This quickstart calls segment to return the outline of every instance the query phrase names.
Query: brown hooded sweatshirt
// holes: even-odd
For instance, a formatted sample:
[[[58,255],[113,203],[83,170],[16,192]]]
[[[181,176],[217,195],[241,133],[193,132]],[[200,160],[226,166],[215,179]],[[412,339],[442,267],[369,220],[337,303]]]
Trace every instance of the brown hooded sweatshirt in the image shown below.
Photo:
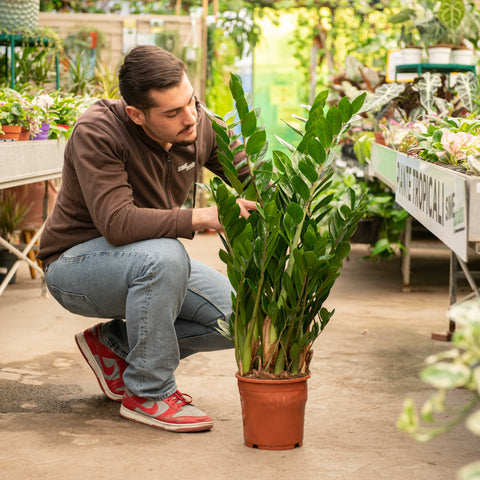
[[[210,120],[201,104],[197,101],[197,119],[198,137],[194,144],[187,146],[173,145],[168,153],[127,116],[124,100],[110,100],[104,99],[97,102],[80,117],[66,145],[61,188],[54,209],[48,218],[41,239],[38,257],[45,267],[71,247],[102,235],[111,245],[121,245],[153,238],[192,238],[192,209],[181,208],[186,201],[199,170],[203,166],[225,179],[217,154],[216,136]],[[236,155],[236,164],[244,158],[244,153]],[[241,178],[247,174],[243,167]]]

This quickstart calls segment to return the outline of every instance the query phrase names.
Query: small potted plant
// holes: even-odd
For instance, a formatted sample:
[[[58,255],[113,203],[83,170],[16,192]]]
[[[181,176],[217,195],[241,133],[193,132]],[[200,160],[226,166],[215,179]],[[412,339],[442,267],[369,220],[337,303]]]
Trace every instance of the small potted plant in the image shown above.
[[[18,140],[21,130],[22,121],[23,123],[26,118],[26,114],[19,97],[18,93],[13,90],[6,88],[0,90],[0,139],[11,139]]]
[[[260,112],[250,107],[245,97],[240,77],[232,74],[230,86],[237,110],[243,143],[250,175],[246,185],[239,181],[230,145],[240,134],[229,137],[227,127],[217,118],[212,120],[220,149],[218,156],[234,192],[219,178],[211,179],[210,190],[218,209],[224,237],[224,248],[220,252],[220,258],[226,263],[228,276],[233,287],[233,313],[229,323],[220,323],[220,330],[234,342],[246,445],[266,449],[288,449],[302,444],[304,415],[307,391],[306,386],[314,342],[334,314],[323,306],[338,276],[343,260],[350,251],[350,239],[363,213],[363,200],[350,188],[342,201],[332,203],[333,195],[329,190],[333,173],[332,163],[339,140],[349,127],[349,122],[363,104],[364,94],[351,102],[345,97],[328,109],[326,103],[328,91],[320,93],[309,110],[302,129],[292,126],[299,134],[300,141],[297,147],[282,142],[288,153],[274,150],[272,158],[266,158],[266,132],[258,123]],[[238,195],[256,201],[258,209],[244,219],[236,202]]]
[[[57,119],[55,111],[53,108],[54,102],[52,95],[41,93],[34,96],[31,102],[36,117],[40,124],[40,130],[32,138],[32,140],[44,140],[48,139],[51,123]]]
[[[6,190],[0,190],[0,236],[8,242],[12,241],[15,233],[20,227],[22,223],[25,219],[29,211],[31,206],[20,200],[13,194]],[[3,270],[8,271],[17,260],[16,254],[11,253],[8,249],[0,247],[0,282],[3,281],[6,274],[2,273]],[[15,283],[15,276],[11,279],[10,283]]]
[[[95,97],[85,97],[62,92],[56,92],[52,94],[53,102],[52,109],[55,113],[56,117],[55,123],[51,125],[52,133],[51,137],[63,138],[68,139],[72,129],[78,118],[89,105],[91,103],[96,100]]]

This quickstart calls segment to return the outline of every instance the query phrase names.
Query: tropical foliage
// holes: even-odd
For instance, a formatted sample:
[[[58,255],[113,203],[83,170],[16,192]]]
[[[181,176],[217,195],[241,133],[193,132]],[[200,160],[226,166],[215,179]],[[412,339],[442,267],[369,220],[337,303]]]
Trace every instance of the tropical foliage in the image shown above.
[[[450,307],[450,317],[458,327],[452,336],[453,348],[449,350],[427,358],[426,362],[427,366],[421,371],[421,379],[436,390],[423,405],[419,416],[414,401],[410,398],[406,399],[397,424],[399,429],[407,433],[422,443],[450,430],[464,420],[467,427],[473,434],[480,436],[480,409],[476,408],[480,405],[480,301],[475,299]],[[460,469],[457,476],[458,480],[472,480],[480,478],[480,460]],[[460,393],[459,389],[463,389],[470,394],[468,400],[459,407],[449,407],[447,395],[454,396]]]
[[[226,126],[213,120],[220,148],[219,157],[234,192],[217,177],[210,182],[211,193],[219,209],[219,217],[224,233],[224,248],[220,252],[221,259],[226,263],[228,276],[235,291],[232,297],[234,312],[229,325],[223,324],[223,332],[234,340],[238,368],[241,376],[260,372],[265,375],[307,374],[312,354],[312,344],[334,314],[323,306],[338,276],[343,260],[351,250],[349,240],[363,214],[363,201],[350,188],[342,201],[332,205],[333,194],[329,192],[333,174],[332,163],[336,145],[349,126],[351,119],[362,106],[364,95],[350,102],[346,97],[330,108],[325,107],[328,91],[320,93],[309,110],[302,130],[296,130],[301,137],[297,147],[284,143],[289,154],[278,150],[273,152],[273,158],[264,158],[267,150],[265,129],[259,125],[260,112],[249,106],[239,76],[231,75],[230,90],[234,99],[239,121],[228,126],[240,129],[240,133],[230,138]],[[240,182],[230,146],[239,136],[243,136],[246,161],[250,175],[245,183]],[[240,210],[236,202],[237,195],[256,201],[258,208],[247,219],[240,216]]]

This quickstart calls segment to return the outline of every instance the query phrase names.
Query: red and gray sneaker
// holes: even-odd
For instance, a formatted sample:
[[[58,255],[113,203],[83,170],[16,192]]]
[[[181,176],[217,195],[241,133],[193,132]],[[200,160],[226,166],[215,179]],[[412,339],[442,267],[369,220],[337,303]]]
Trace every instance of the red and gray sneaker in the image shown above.
[[[75,337],[77,345],[85,359],[95,374],[101,388],[107,397],[115,401],[122,401],[124,395],[125,387],[123,381],[123,374],[127,366],[125,361],[100,342],[99,335],[102,324],[100,323],[78,334]]]
[[[124,396],[120,410],[120,415],[125,418],[149,425],[155,427],[176,432],[195,432],[209,430],[213,427],[212,419],[205,413],[192,404],[192,398],[188,395],[182,394],[178,390],[170,396],[161,400],[153,400],[139,397],[126,390]]]

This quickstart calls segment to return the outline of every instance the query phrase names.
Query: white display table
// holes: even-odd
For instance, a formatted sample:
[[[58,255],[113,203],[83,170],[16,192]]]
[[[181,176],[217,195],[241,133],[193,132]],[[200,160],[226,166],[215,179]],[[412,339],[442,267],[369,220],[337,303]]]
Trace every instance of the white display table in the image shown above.
[[[412,157],[375,143],[371,145],[370,174],[380,179],[395,192],[395,200],[426,228],[451,250],[450,281],[450,305],[457,303],[457,290],[458,265],[459,263],[472,291],[464,300],[473,296],[480,298],[480,292],[474,280],[475,273],[469,270],[468,261],[480,255],[480,176],[468,175]],[[409,287],[410,248],[411,242],[411,223],[407,223],[406,236],[406,252],[402,260],[402,268],[405,286]],[[456,326],[451,321],[447,335],[436,335],[436,337],[449,339]]]
[[[48,180],[61,177],[65,144],[64,140],[45,140],[43,141],[36,141],[14,142],[0,141],[0,189],[42,181],[48,182]],[[4,247],[16,255],[19,259],[7,273],[0,286],[0,295],[1,295],[20,265],[21,261],[25,261],[43,277],[43,271],[36,263],[30,260],[27,256],[40,236],[43,230],[43,224],[22,251],[0,237],[0,247]],[[46,197],[43,204],[48,206],[48,188],[46,188]],[[47,214],[47,208],[44,208],[44,220]]]

